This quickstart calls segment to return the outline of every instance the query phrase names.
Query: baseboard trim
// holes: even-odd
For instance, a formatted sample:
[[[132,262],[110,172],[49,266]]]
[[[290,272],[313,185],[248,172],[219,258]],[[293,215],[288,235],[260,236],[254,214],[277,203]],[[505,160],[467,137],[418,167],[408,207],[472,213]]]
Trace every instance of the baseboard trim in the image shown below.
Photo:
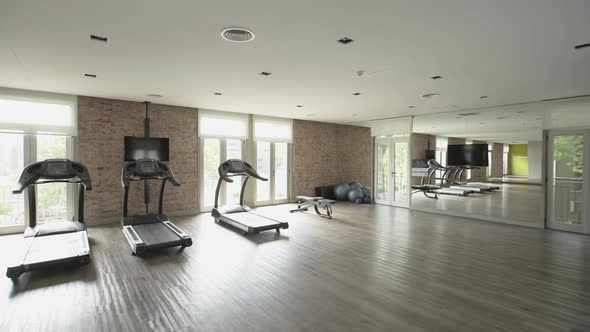
[[[470,214],[464,213],[458,213],[444,210],[424,208],[410,207],[411,210],[451,216],[469,219],[480,220],[512,225],[519,226],[527,227],[531,228],[544,229],[544,221],[537,223],[526,222],[517,220],[507,219],[487,216]]]

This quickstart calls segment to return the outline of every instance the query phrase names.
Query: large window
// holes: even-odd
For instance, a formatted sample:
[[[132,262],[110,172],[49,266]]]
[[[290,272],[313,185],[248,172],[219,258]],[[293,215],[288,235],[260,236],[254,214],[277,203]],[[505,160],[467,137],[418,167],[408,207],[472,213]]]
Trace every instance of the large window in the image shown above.
[[[257,181],[256,188],[256,202],[259,204],[266,204],[281,203],[289,200],[289,182],[290,164],[289,155],[290,145],[292,138],[292,121],[287,119],[263,117],[254,116],[254,136],[256,151],[256,162],[257,172],[269,180],[267,181]]]
[[[200,197],[201,205],[201,210],[209,210],[214,206],[216,186],[219,179],[218,168],[221,163],[228,159],[244,159],[244,150],[245,141],[248,137],[248,129],[249,117],[245,114],[204,110],[199,110],[198,118],[199,124],[199,135],[201,142],[201,149],[202,189]],[[223,182],[220,188],[218,205],[228,205],[239,204],[239,200],[242,183],[241,177],[233,177],[234,183],[229,183]]]
[[[72,137],[77,135],[77,98],[73,96],[3,88],[0,88],[0,233],[16,232],[25,228],[27,221],[28,207],[25,203],[26,194],[11,194],[25,165],[42,160],[54,158],[65,158],[72,159],[71,151]],[[37,201],[37,221],[41,223],[59,220],[71,219],[74,214],[72,201],[74,186],[61,183],[54,183],[41,185],[36,187]]]

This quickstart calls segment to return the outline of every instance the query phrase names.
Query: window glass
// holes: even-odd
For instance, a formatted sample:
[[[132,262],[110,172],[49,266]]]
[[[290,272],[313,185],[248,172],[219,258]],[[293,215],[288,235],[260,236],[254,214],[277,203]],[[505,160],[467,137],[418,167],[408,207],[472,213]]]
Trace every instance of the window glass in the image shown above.
[[[17,134],[0,134],[0,226],[24,225],[25,219],[24,194],[15,195],[12,192],[24,167],[24,140],[23,135]]]
[[[37,195],[37,222],[40,223],[59,220],[67,220],[67,188],[68,184],[64,183],[50,183],[48,184],[40,185],[36,187]],[[67,158],[67,148],[66,144],[67,138],[63,136],[37,135],[37,161],[56,158]]]

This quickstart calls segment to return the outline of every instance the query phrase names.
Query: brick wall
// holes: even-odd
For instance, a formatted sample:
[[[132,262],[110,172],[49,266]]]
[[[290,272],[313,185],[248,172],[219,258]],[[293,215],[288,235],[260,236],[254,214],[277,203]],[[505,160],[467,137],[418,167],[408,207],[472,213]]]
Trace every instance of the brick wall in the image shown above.
[[[121,215],[122,203],[122,190],[120,180],[124,149],[123,136],[143,136],[143,122],[145,107],[143,103],[80,96],[78,100],[79,155],[80,161],[88,167],[93,184],[93,191],[87,194],[85,209],[86,218],[90,223],[110,220],[117,221]],[[182,186],[178,187],[168,186],[165,195],[165,209],[171,212],[192,211],[197,207],[197,161],[198,147],[196,110],[189,108],[150,104],[151,137],[170,137],[170,164]],[[134,182],[130,189],[129,202],[129,213],[136,213],[144,211],[142,182]],[[157,209],[158,184],[154,182],[151,186],[152,209]]]
[[[370,128],[299,120],[293,120],[293,140],[292,151],[293,155],[292,172],[292,196],[301,195],[313,195],[315,186],[332,185],[342,182],[358,181],[367,186],[372,187],[371,181],[372,163],[372,148]]]
[[[503,175],[503,144],[499,143],[493,143],[492,150],[492,176],[495,177],[502,177]]]

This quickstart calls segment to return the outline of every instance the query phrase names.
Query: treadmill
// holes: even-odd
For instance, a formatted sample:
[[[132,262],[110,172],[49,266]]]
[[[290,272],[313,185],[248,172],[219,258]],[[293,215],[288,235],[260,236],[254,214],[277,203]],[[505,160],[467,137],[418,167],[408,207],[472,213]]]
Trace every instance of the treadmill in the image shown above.
[[[90,262],[90,251],[86,225],[84,221],[84,191],[92,190],[91,180],[87,169],[83,164],[65,159],[48,159],[48,160],[36,162],[25,167],[19,179],[13,194],[20,194],[27,188],[29,212],[29,226],[24,233],[25,244],[23,255],[16,257],[14,263],[9,265],[6,272],[6,276],[13,279],[18,278],[22,273],[35,270],[52,268],[58,265],[63,265],[73,263],[86,264]],[[53,221],[37,225],[36,214],[36,199],[35,186],[48,183],[78,183],[78,220],[66,221]]]
[[[444,195],[465,196],[476,192],[477,191],[470,188],[460,188],[454,187],[450,184],[444,182],[448,180],[448,176],[454,169],[451,167],[445,167],[443,166],[435,160],[431,159],[432,160],[428,160],[429,169],[426,178],[422,178],[420,186],[416,186],[415,189],[423,190],[427,190],[432,193],[440,194]],[[444,172],[440,181],[440,185],[436,185],[436,178],[435,180],[437,170],[445,171]]]
[[[153,159],[140,159],[130,162],[126,162],[123,168],[121,177],[122,185],[124,190],[123,205],[123,214],[121,220],[122,230],[132,250],[132,255],[140,256],[151,250],[178,246],[187,247],[192,245],[192,240],[189,235],[169,220],[168,216],[163,213],[163,198],[166,182],[170,182],[175,186],[180,186],[170,167],[161,161]],[[128,216],[128,204],[129,184],[133,181],[142,181],[142,180],[161,180],[158,213],[149,213],[149,200],[146,199],[146,213],[140,215]],[[147,181],[143,183],[147,186]]]
[[[244,194],[247,183],[250,177],[263,181],[269,180],[264,178],[258,174],[250,164],[238,159],[230,159],[220,164],[218,168],[219,178],[216,189],[214,207],[211,214],[214,218],[216,222],[223,222],[241,230],[244,235],[256,234],[262,231],[275,229],[278,233],[281,229],[287,229],[289,226],[287,222],[283,222],[258,214],[252,209],[244,204]],[[230,183],[234,181],[230,178],[237,176],[244,176],[240,194],[240,205],[230,205],[218,207],[221,185],[223,181]]]

